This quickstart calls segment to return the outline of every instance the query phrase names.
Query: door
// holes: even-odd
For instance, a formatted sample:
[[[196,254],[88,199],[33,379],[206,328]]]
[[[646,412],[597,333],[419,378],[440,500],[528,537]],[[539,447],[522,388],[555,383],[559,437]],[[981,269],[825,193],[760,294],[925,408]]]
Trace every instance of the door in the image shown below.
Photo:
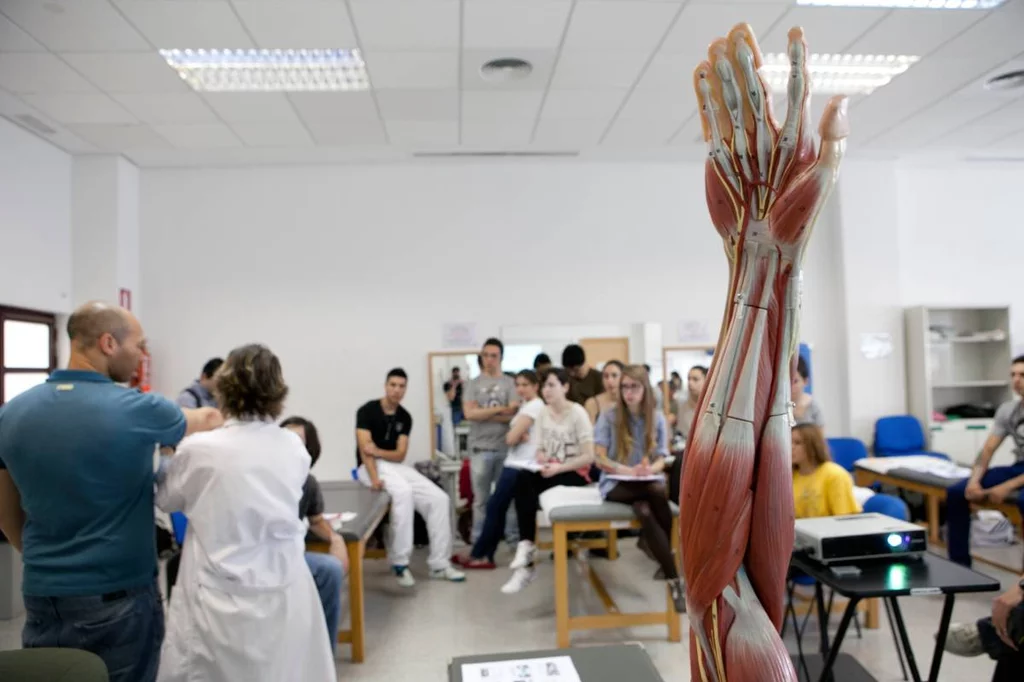
[[[616,338],[603,338],[581,339],[577,342],[583,348],[586,358],[586,363],[600,371],[608,360],[617,360],[625,364],[629,364],[629,337],[618,337]]]

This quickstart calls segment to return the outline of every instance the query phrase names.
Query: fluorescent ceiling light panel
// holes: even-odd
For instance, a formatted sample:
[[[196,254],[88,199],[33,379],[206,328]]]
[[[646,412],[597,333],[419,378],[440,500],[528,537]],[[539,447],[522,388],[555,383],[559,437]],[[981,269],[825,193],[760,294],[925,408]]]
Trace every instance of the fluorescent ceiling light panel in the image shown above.
[[[159,51],[162,57],[196,91],[219,92],[298,92],[321,91],[356,91],[369,89],[369,80],[364,62],[358,50],[330,49],[269,50],[264,49],[213,50],[169,49]]]
[[[812,54],[807,61],[812,93],[831,94],[867,94],[889,82],[920,59],[916,56],[829,54]],[[760,72],[773,90],[780,93],[785,91],[790,75],[790,58],[784,54],[766,54]]]
[[[907,9],[938,9],[961,10],[987,10],[1000,6],[1006,0],[797,0],[797,5],[827,7],[861,7]]]

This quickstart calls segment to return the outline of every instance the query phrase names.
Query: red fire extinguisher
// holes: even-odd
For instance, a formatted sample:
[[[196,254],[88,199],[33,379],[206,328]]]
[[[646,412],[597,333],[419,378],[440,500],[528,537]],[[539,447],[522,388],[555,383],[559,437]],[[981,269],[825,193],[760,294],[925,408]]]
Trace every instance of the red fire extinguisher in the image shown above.
[[[144,351],[134,375],[130,383],[130,387],[137,388],[142,392],[147,394],[151,389],[151,378],[150,365],[151,359],[149,353]]]

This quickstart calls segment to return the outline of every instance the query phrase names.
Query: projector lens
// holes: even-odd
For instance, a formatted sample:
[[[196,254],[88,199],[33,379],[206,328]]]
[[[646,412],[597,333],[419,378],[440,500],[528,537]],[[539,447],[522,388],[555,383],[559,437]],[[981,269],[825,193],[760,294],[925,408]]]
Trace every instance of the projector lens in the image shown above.
[[[893,548],[899,547],[904,543],[900,535],[894,533],[888,535],[887,540],[888,545]]]

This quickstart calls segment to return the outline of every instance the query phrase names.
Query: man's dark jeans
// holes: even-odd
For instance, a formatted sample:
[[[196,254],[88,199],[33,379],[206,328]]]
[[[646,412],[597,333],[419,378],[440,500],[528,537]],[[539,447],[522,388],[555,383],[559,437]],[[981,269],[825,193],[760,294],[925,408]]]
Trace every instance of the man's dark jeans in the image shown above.
[[[985,618],[978,621],[979,634],[986,653],[998,663],[995,675],[992,682],[1019,682],[1024,679],[1024,603],[1017,606],[1010,614],[1008,621],[1008,636],[1018,645],[1018,650],[1014,651],[1003,642],[997,634],[990,618]]]
[[[105,595],[74,597],[45,597],[25,596],[24,601],[27,612],[22,641],[24,648],[56,647],[86,650],[98,655],[107,666],[110,682],[154,682],[157,676],[161,647],[165,632],[163,606],[156,579],[148,586],[119,591]]]

